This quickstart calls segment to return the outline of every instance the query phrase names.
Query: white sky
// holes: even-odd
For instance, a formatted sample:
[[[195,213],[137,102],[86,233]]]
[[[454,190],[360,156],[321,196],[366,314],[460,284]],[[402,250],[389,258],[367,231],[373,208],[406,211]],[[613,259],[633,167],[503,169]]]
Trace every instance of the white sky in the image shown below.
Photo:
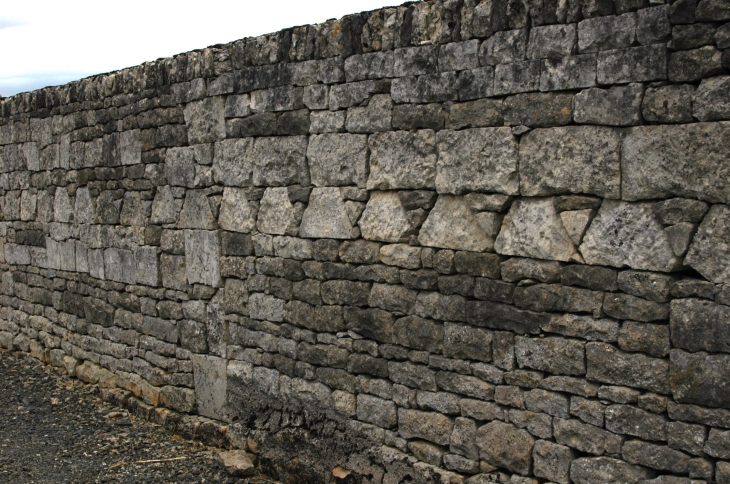
[[[401,3],[405,0],[118,0],[0,0],[0,94],[6,96],[47,86],[61,84],[94,74],[112,71],[180,53],[243,38],[277,31],[288,27],[322,22],[328,19]]]

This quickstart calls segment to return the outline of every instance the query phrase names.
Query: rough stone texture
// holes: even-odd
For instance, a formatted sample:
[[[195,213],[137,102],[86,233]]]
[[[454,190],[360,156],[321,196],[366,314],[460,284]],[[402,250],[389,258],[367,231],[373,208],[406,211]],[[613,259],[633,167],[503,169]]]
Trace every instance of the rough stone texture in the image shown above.
[[[586,193],[614,199],[620,198],[620,155],[619,148],[620,138],[618,132],[609,128],[593,127],[568,127],[564,128],[542,129],[535,130],[525,136],[520,145],[520,193],[525,196],[540,196],[570,193]]]
[[[721,155],[726,149],[724,145],[730,125],[724,122],[692,124],[686,127],[664,126],[632,128],[622,142],[622,197],[627,200],[666,198],[672,195],[697,198],[711,202],[730,202],[730,187],[726,182],[730,168]]]
[[[651,204],[643,203],[629,203],[610,200],[605,200],[596,217],[588,229],[579,248],[580,252],[587,263],[601,265],[668,272],[677,269],[681,263],[672,250],[668,237],[654,216]]]
[[[576,249],[570,236],[563,226],[555,209],[554,200],[550,198],[520,199],[514,203],[504,220],[502,229],[495,242],[495,251],[500,254],[513,255],[543,259],[565,261],[572,260],[576,254]]]
[[[480,252],[490,249],[494,246],[494,241],[484,230],[477,218],[475,212],[471,210],[462,197],[450,195],[440,195],[434,207],[420,229],[419,242],[425,246],[437,247],[460,250],[476,251]]]
[[[438,154],[437,173],[434,185],[439,193],[447,193],[460,194],[466,191],[493,192],[513,195],[518,193],[517,156],[517,145],[509,128],[483,128],[458,131],[440,131],[437,136]]]
[[[127,398],[130,411],[185,434],[227,445],[220,429],[226,421],[230,445],[251,451],[278,482],[362,481],[443,483],[630,482],[685,483],[727,480],[730,363],[728,247],[728,85],[730,14],[722,0],[571,0],[421,1],[208,48],[0,100],[0,346],[45,361]]]
[[[727,265],[729,245],[727,236],[730,232],[730,207],[722,204],[712,206],[700,225],[687,253],[685,263],[713,282],[718,283],[730,283],[730,272]]]

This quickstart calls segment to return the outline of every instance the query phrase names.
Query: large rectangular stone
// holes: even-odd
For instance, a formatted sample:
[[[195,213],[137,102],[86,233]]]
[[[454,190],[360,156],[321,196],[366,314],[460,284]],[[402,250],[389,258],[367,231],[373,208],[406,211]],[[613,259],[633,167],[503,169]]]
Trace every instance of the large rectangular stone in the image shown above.
[[[520,191],[523,196],[542,196],[569,193],[594,194],[606,198],[620,198],[621,179],[620,134],[616,129],[600,127],[581,126],[533,130],[521,139],[520,148]]]
[[[219,261],[220,251],[218,233],[215,231],[191,230],[185,230],[185,265],[187,278],[189,284],[199,283],[215,287],[220,286],[220,278]]]
[[[453,420],[439,413],[405,409],[400,409],[398,413],[398,431],[400,436],[407,439],[414,438],[421,438],[440,445],[448,445],[453,427]]]
[[[285,309],[284,320],[292,324],[313,330],[323,332],[335,332],[342,331],[346,329],[343,313],[343,308],[339,306],[312,306],[306,303],[294,300],[287,303]]]
[[[193,369],[197,407],[197,411],[200,415],[219,420],[226,420],[227,416],[226,408],[227,398],[227,363],[225,359],[219,358],[214,356],[200,355],[193,355]]]
[[[559,58],[543,59],[540,63],[539,83],[541,91],[551,91],[584,88],[591,87],[596,85],[596,54],[585,54],[583,55],[576,55]]]
[[[669,365],[666,360],[653,358],[640,354],[633,354],[621,352],[609,344],[601,343],[588,343],[586,347],[587,371],[586,379],[616,385],[623,385],[631,387],[645,389],[667,395],[670,391]]]
[[[470,324],[486,327],[493,329],[512,331],[521,334],[538,334],[542,331],[541,327],[549,322],[552,317],[548,314],[537,313],[530,311],[518,309],[511,305],[485,301],[468,301],[466,310],[467,320]]]
[[[136,263],[133,251],[115,248],[109,248],[104,250],[104,262],[106,279],[117,282],[132,284],[136,284]]]
[[[519,181],[517,171],[518,163],[517,142],[510,129],[504,128],[481,128],[456,131],[447,130],[441,131],[436,136],[439,153],[435,183],[438,193],[447,193],[460,194],[467,191],[496,192],[511,195],[517,194]]]
[[[666,44],[655,44],[646,46],[636,47],[620,50],[605,51],[598,54],[597,74],[598,82],[605,85],[647,81],[662,80],[667,78],[667,53]]]
[[[730,353],[730,307],[699,299],[678,299],[671,302],[670,309],[670,329],[673,347],[684,349],[693,352],[702,351]]]
[[[367,163],[367,136],[352,134],[337,134],[333,133],[311,136],[307,151],[312,183],[319,187],[329,186],[356,185],[364,187],[367,177],[368,168]]]
[[[404,131],[373,134],[369,137],[370,159],[370,175],[367,181],[367,190],[379,189],[383,190],[404,189],[434,188],[435,184],[437,156],[436,151],[436,138],[432,129],[413,132]]]
[[[730,203],[730,162],[726,155],[730,147],[730,122],[717,122],[670,126],[650,126],[631,128],[623,139],[621,158],[622,177],[621,186],[622,198],[626,200],[659,199],[678,196],[722,203]]]
[[[584,343],[579,341],[556,337],[540,338],[530,338],[518,336],[515,340],[515,355],[520,368],[526,367],[537,370],[547,371],[554,374],[582,375],[586,372]]]
[[[257,186],[268,186],[309,185],[310,181],[309,170],[306,160],[308,141],[307,136],[291,136],[287,137],[269,137],[257,138],[253,148],[250,152],[251,162],[253,169],[253,184]]]
[[[727,383],[727,379],[730,374],[730,355],[720,354],[709,354],[704,352],[690,353],[681,350],[675,349],[670,352],[670,380],[672,394],[676,402],[695,404],[714,407],[730,408],[730,387]]]
[[[158,287],[160,280],[159,259],[158,255],[159,249],[153,246],[143,246],[136,248],[134,252],[135,258],[135,277],[138,284],[143,284]]]

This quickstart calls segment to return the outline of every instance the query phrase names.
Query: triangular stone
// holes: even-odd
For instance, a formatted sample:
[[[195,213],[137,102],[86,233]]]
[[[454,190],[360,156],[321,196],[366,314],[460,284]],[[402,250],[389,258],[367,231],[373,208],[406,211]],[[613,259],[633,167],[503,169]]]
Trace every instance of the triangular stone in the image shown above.
[[[248,202],[244,189],[226,187],[224,190],[221,203],[219,219],[219,225],[221,229],[236,232],[249,233],[254,229],[256,224],[254,212]]]
[[[309,205],[303,214],[299,233],[301,237],[314,238],[352,239],[353,234],[352,227],[339,188],[333,187],[313,188],[309,201]]]
[[[296,209],[289,199],[288,190],[286,187],[271,187],[266,189],[263,198],[261,199],[258,217],[257,227],[260,232],[275,235],[295,235],[298,228],[298,224],[301,212]]]
[[[371,195],[366,207],[360,219],[359,224],[363,238],[371,240],[390,242],[399,242],[410,228],[410,224],[405,210],[397,193],[393,191],[373,191]]]
[[[495,242],[495,251],[500,254],[522,256],[550,260],[566,261],[575,260],[577,255],[573,241],[565,228],[555,208],[553,198],[536,198],[534,199],[521,199],[514,202],[503,223],[502,228]]]
[[[174,199],[170,186],[166,185],[158,188],[152,204],[152,208],[150,222],[154,224],[172,224],[176,222],[181,206],[181,200]]]
[[[420,230],[419,239],[420,245],[435,247],[480,252],[491,249],[493,241],[486,233],[477,220],[476,215],[462,197],[451,195],[440,195],[437,201]]]
[[[188,190],[179,219],[178,224],[178,228],[201,229],[215,229],[215,219],[212,212],[207,198],[201,191],[195,190]]]
[[[586,229],[592,218],[592,209],[585,209],[583,210],[579,210],[565,211],[560,213],[560,217],[563,224],[569,235],[576,246],[580,244],[581,240]]]

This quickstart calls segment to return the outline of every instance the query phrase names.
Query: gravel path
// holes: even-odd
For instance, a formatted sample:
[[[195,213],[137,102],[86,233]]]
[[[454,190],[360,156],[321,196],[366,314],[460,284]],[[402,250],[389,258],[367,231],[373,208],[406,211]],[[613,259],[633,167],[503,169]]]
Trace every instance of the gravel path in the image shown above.
[[[217,458],[217,450],[167,433],[159,426],[131,417],[125,410],[113,407],[99,398],[95,387],[55,373],[29,357],[18,358],[0,350],[0,468],[0,482],[15,483],[211,483],[272,484],[269,480],[254,478],[245,479],[229,478]],[[140,460],[177,459],[156,463],[135,463]]]

